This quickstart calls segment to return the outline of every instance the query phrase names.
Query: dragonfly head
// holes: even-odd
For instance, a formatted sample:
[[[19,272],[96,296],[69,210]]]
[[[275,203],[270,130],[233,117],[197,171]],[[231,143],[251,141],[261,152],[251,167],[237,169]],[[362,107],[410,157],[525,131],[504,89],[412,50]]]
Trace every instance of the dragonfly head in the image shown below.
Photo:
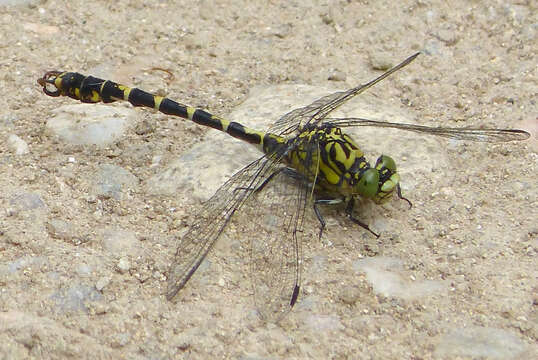
[[[392,198],[392,194],[397,191],[399,195],[399,183],[400,179],[396,169],[396,165],[394,161],[390,156],[382,155],[377,160],[375,167],[368,169],[362,173],[359,181],[356,186],[359,194],[366,198],[372,199],[375,203],[380,204],[386,203],[388,201]]]
[[[355,193],[356,193],[365,198],[371,199],[378,204],[382,204],[390,200],[394,191],[398,191],[400,178],[396,171],[396,165],[393,159],[387,156],[383,155],[378,158],[375,167],[370,167],[365,171],[360,173],[360,177],[355,185]]]
[[[385,155],[381,155],[377,160],[375,166],[375,170],[377,170],[379,177],[378,186],[376,194],[372,197],[373,201],[378,204],[383,204],[390,200],[394,191],[398,191],[399,195],[399,184],[400,178],[397,172],[396,165],[394,161],[391,157]]]

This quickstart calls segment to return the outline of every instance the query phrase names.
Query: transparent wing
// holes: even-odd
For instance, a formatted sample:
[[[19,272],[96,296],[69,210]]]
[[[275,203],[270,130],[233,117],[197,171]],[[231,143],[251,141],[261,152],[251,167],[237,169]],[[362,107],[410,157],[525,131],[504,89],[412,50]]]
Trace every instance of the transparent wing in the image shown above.
[[[248,206],[249,217],[255,221],[245,222],[245,230],[251,235],[250,244],[251,275],[256,305],[262,318],[267,321],[279,322],[289,311],[294,305],[299,294],[301,279],[303,228],[306,207],[311,197],[313,189],[311,183],[312,179],[299,173],[294,169],[282,167],[269,182],[252,196],[253,206]],[[303,159],[303,166],[311,173],[317,173],[319,169],[319,146],[316,140],[302,141],[293,151],[298,151],[297,157]]]
[[[416,53],[397,65],[375,79],[367,83],[348,90],[331,94],[323,97],[315,101],[311,104],[307,106],[293,110],[283,116],[272,125],[268,130],[268,132],[284,136],[291,134],[307,125],[316,125],[326,117],[330,113],[352,98],[358,95],[366,90],[407,65],[415,59],[421,53]]]
[[[256,306],[263,320],[273,322],[278,322],[289,312],[295,303],[299,293],[301,278],[301,263],[302,255],[301,246],[303,234],[303,222],[308,190],[301,178],[288,175],[285,169],[281,169],[261,190],[253,194],[249,206],[245,206],[242,212],[246,219],[251,219],[244,222],[243,226],[245,233],[249,234],[250,272]]]
[[[233,215],[247,199],[254,190],[260,186],[278,165],[279,159],[272,159],[264,156],[248,165],[238,172],[224,184],[216,192],[205,204],[202,210],[198,213],[195,221],[179,242],[168,276],[168,281],[166,297],[170,300],[181,290],[197,269],[222,232]]]
[[[377,127],[393,128],[420,133],[424,133],[453,139],[478,141],[487,142],[498,142],[519,141],[528,139],[531,135],[526,131],[514,129],[495,129],[465,128],[431,127],[412,124],[398,123],[379,121],[361,118],[343,118],[335,119],[327,118],[323,124],[326,125],[338,127],[342,128],[347,127],[370,126]]]

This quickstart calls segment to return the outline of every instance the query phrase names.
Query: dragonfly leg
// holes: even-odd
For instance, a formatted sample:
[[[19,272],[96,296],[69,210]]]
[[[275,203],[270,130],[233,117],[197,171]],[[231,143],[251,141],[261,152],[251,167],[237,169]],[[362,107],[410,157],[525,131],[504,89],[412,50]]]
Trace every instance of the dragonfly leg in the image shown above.
[[[356,224],[368,231],[372,234],[378,238],[381,236],[369,228],[369,226],[353,216],[354,200],[352,197],[347,203],[346,209],[346,213],[349,219],[355,223]]]
[[[407,201],[410,207],[408,208],[410,209],[412,208],[412,204],[411,201],[404,197],[403,196],[401,192],[401,188],[399,184],[397,186],[397,194],[399,198],[399,199]]]
[[[263,183],[258,186],[255,190],[255,192],[259,192],[262,191],[265,186],[277,175],[282,172],[286,175],[296,179],[297,178],[301,178],[302,176],[293,169],[288,167],[284,167],[280,168],[275,171],[263,181]]]
[[[313,205],[314,211],[319,222],[320,222],[320,227],[319,238],[321,241],[322,234],[324,230],[326,227],[326,223],[319,209],[318,205],[333,205],[337,204],[342,203],[343,199],[316,199]]]
[[[288,168],[281,168],[275,171],[270,175],[256,188],[253,190],[257,193],[263,190],[268,183],[277,175],[281,172],[283,172],[287,175],[289,175],[294,176],[292,175],[287,173],[292,172],[296,174],[295,170]],[[251,187],[237,187],[233,190],[235,191],[244,190],[251,190]]]
[[[279,169],[275,171],[262,182],[255,190],[256,194],[257,193],[263,190],[268,183],[277,175],[284,169],[282,168]]]

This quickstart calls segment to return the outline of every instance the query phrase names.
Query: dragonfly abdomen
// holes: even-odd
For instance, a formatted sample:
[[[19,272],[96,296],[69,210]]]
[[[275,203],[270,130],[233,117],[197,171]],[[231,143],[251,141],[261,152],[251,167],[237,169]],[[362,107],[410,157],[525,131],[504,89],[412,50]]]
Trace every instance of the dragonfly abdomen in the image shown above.
[[[38,82],[45,87],[49,83],[56,87],[55,91],[44,90],[47,95],[56,96],[67,96],[85,103],[96,103],[101,102],[108,103],[121,100],[127,101],[136,107],[149,107],[165,114],[187,119],[201,125],[225,132],[231,136],[258,146],[264,152],[270,152],[276,145],[285,143],[285,139],[275,135],[249,128],[239,123],[230,121],[216,116],[204,110],[182,104],[165,97],[157,96],[137,88],[132,88],[107,80],[72,72],[50,71]]]

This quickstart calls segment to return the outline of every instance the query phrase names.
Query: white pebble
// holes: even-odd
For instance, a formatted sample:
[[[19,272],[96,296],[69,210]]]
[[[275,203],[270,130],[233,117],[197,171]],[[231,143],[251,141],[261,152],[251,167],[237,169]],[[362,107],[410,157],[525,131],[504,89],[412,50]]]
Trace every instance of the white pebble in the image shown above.
[[[9,146],[16,155],[23,155],[29,153],[29,147],[27,143],[22,139],[18,136],[14,134],[11,134],[8,138],[8,144]]]

